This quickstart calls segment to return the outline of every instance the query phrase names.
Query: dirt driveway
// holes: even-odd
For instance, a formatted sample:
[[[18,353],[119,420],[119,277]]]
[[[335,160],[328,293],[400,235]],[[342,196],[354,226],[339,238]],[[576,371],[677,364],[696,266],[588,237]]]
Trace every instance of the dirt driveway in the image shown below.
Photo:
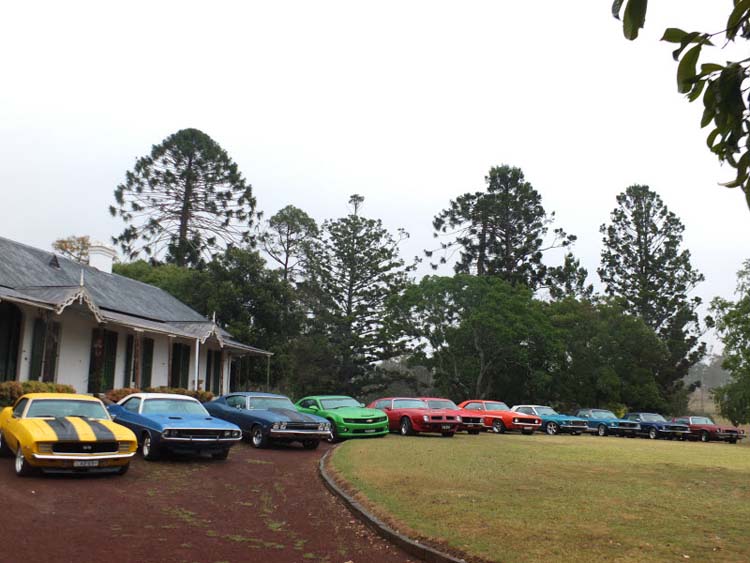
[[[257,451],[244,442],[233,449],[227,461],[198,460],[172,460],[148,463],[137,457],[126,476],[15,477],[12,458],[0,458],[0,493],[2,497],[2,518],[0,522],[0,563],[90,563],[107,562],[164,563],[315,562],[338,563],[405,563],[411,558],[376,536],[352,517],[346,508],[325,489],[317,473],[317,463],[329,446],[323,443],[317,451],[306,451],[293,446]]]

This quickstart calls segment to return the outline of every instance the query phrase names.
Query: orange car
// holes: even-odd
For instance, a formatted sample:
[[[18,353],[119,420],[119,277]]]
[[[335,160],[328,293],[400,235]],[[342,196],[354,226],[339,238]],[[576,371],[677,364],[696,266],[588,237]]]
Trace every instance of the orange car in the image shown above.
[[[518,430],[525,434],[532,434],[541,427],[541,420],[537,417],[514,412],[504,403],[500,401],[486,400],[468,400],[458,404],[459,408],[471,411],[484,413],[484,426],[497,433],[502,433],[512,430]]]

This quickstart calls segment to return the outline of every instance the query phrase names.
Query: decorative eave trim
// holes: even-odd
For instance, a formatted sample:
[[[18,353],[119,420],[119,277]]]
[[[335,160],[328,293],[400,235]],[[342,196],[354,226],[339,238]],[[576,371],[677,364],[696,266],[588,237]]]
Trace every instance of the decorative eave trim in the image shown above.
[[[94,302],[93,299],[85,287],[81,286],[73,292],[62,302],[56,306],[55,311],[56,314],[61,315],[63,311],[77,300],[81,303],[85,302],[87,306],[95,318],[98,323],[103,323],[104,320],[99,309]]]

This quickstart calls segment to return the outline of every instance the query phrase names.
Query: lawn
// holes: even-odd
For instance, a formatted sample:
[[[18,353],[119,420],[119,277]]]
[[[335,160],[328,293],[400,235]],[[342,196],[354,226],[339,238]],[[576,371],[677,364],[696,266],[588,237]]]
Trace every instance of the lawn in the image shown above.
[[[420,436],[407,438],[392,435],[382,440],[351,440],[337,449],[330,465],[336,475],[358,491],[360,500],[400,530],[438,542],[465,553],[494,561],[738,561],[750,561],[750,448],[736,445],[587,436],[485,435],[477,436],[457,435],[451,439]]]

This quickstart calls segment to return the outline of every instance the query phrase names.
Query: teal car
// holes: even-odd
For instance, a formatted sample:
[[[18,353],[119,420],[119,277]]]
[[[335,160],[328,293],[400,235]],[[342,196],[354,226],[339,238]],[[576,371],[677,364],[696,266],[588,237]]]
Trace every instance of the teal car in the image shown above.
[[[381,437],[388,434],[388,418],[381,410],[365,408],[363,404],[348,396],[330,395],[304,397],[296,402],[295,407],[302,413],[312,414],[328,419],[332,424],[330,442],[336,442],[344,439],[377,436]]]

